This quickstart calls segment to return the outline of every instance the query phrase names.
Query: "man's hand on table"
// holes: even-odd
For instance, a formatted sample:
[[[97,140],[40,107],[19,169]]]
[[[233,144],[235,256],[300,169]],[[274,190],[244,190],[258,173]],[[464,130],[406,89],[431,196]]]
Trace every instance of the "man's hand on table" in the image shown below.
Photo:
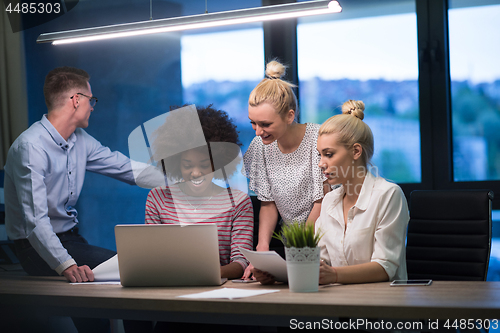
[[[63,274],[68,281],[73,283],[78,282],[78,283],[83,282],[90,282],[94,281],[94,275],[92,271],[89,267],[90,266],[85,265],[81,266],[73,265],[64,270]]]

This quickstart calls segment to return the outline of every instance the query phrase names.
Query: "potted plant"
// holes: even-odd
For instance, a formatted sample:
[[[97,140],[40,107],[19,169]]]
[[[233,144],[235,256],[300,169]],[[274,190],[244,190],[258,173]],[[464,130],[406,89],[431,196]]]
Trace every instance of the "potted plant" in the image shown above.
[[[317,233],[313,224],[299,223],[289,223],[282,225],[280,234],[274,234],[273,237],[282,241],[285,247],[285,251],[287,266],[287,271],[289,287],[292,292],[317,292],[319,283],[320,249],[317,244],[322,236],[319,230]]]

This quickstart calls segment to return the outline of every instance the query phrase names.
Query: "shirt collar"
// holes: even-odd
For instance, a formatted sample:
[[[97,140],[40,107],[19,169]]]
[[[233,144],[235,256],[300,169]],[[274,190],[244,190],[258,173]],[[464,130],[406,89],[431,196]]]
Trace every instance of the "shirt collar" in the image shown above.
[[[344,187],[341,185],[337,185],[331,190],[332,196],[333,194],[335,198],[333,202],[328,206],[326,210],[329,215],[333,217],[335,217],[335,209],[338,204],[341,203],[345,192],[344,191]]]
[[[68,141],[65,140],[55,128],[49,120],[47,119],[46,114],[44,114],[41,120],[41,122],[42,126],[46,129],[51,136],[55,143],[59,146],[64,149],[68,149],[72,147],[73,146],[76,139],[75,133],[72,133],[68,139]]]
[[[375,184],[375,177],[370,173],[372,172],[367,171],[361,190],[360,194],[355,205],[356,208],[363,211],[367,209],[373,191],[372,191]]]
[[[372,191],[375,184],[375,177],[368,171],[366,174],[361,190],[355,205],[353,206],[358,209],[363,211],[367,209],[373,191]],[[339,185],[338,187],[334,188],[331,192],[335,193],[336,191],[335,198],[336,198],[327,208],[327,212],[330,216],[334,216],[334,211],[336,206],[341,203],[344,196],[345,190],[343,185]]]

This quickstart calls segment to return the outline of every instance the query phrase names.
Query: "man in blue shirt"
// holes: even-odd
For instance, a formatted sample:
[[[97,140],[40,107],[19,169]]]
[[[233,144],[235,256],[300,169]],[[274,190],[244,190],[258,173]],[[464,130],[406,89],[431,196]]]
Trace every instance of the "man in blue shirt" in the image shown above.
[[[119,152],[112,152],[83,130],[88,126],[90,116],[97,101],[92,93],[88,74],[83,70],[71,67],[61,67],[53,70],[45,77],[44,92],[48,113],[19,136],[9,149],[5,170],[5,200],[6,226],[8,237],[14,241],[17,254],[23,268],[29,275],[63,275],[71,282],[93,281],[94,277],[91,269],[114,255],[113,251],[89,245],[85,239],[78,233],[78,219],[75,207],[83,185],[86,170],[106,175],[130,184],[135,184],[134,177],[129,158]]]

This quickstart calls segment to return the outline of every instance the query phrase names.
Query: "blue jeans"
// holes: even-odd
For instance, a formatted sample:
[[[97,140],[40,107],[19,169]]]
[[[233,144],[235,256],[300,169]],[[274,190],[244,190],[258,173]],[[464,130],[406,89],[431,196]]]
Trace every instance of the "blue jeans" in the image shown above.
[[[92,269],[101,263],[114,256],[117,252],[95,246],[89,245],[85,238],[79,235],[77,227],[71,230],[63,233],[57,234],[63,246],[73,258],[79,266],[87,265]],[[23,269],[30,275],[39,276],[57,276],[56,271],[50,268],[48,264],[42,259],[31,245],[27,239],[23,239],[14,241],[17,256]],[[72,320],[79,333],[110,333],[110,323],[108,319],[72,317]]]

